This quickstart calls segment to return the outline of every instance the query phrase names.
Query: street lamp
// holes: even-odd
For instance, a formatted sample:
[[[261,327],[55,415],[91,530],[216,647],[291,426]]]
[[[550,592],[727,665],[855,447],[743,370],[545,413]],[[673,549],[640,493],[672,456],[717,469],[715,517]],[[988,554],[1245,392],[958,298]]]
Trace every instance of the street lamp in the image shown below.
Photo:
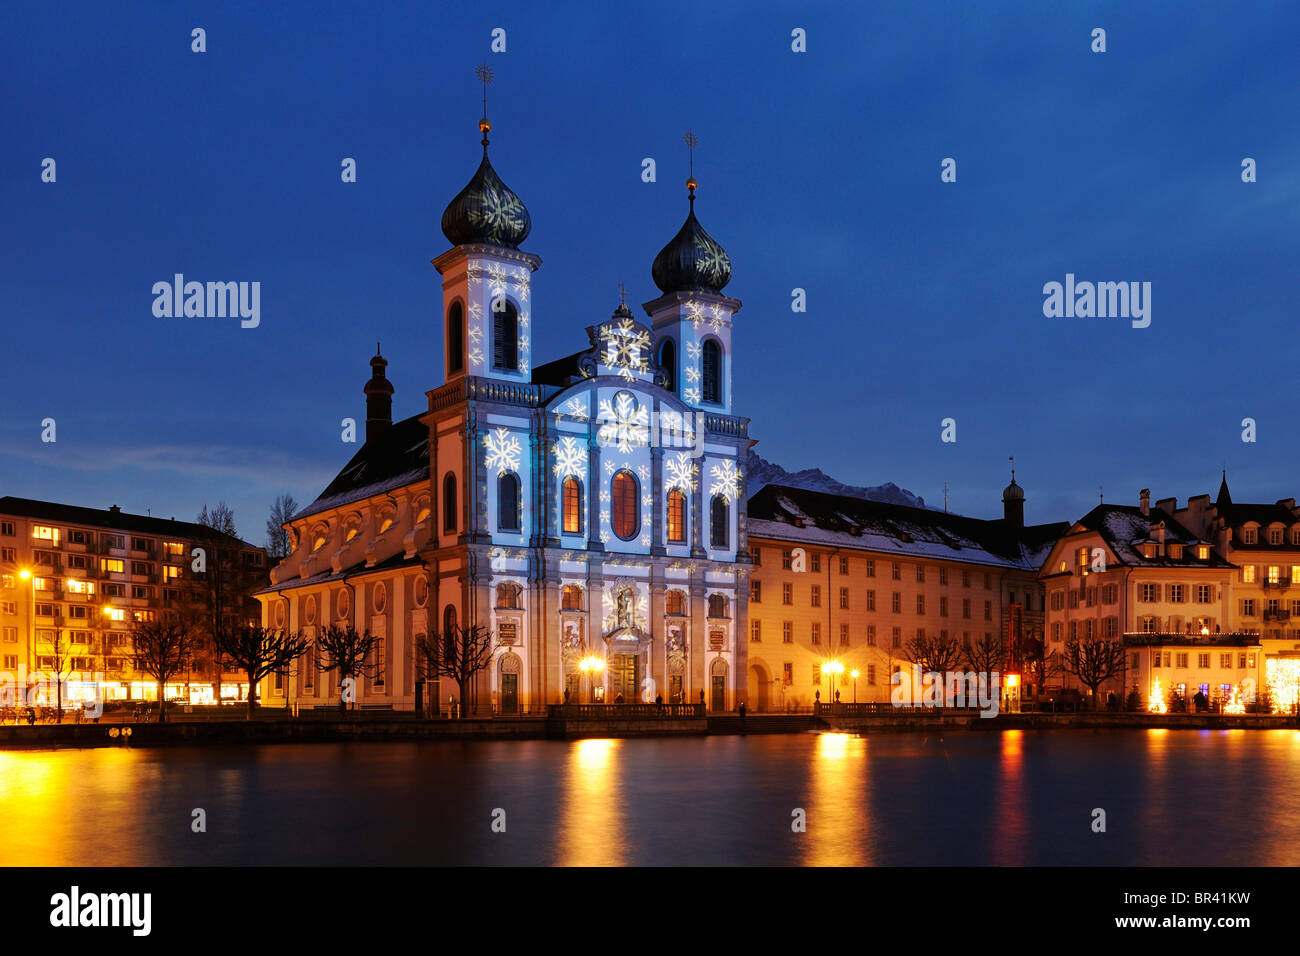
[[[579,670],[583,673],[589,675],[590,683],[590,691],[589,696],[594,704],[595,674],[604,670],[605,664],[603,659],[593,654],[582,658],[579,663]]]
[[[853,701],[856,705],[856,682],[859,676],[859,672],[856,668],[851,672],[851,676],[853,680]]]
[[[829,678],[828,685],[831,692],[830,697],[830,702],[835,703],[834,691],[835,689],[835,676],[843,674],[845,669],[843,664],[837,660],[828,660],[822,664],[822,673],[828,675]]]

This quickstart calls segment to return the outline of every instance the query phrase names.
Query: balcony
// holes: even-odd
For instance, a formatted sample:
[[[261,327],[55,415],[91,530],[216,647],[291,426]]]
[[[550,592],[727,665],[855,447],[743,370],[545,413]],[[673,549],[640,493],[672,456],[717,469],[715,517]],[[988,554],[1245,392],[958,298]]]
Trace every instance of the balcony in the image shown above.
[[[1291,579],[1288,577],[1283,577],[1278,580],[1273,582],[1265,580],[1262,585],[1265,590],[1283,590],[1287,588],[1291,585]]]
[[[1282,622],[1289,621],[1291,616],[1290,611],[1279,609],[1266,609],[1263,613],[1263,620],[1266,622]]]

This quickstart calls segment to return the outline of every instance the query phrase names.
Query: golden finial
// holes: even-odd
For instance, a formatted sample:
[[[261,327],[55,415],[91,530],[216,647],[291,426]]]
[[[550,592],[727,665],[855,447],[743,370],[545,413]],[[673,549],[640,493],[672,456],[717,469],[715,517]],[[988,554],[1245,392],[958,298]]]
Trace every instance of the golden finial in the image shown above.
[[[689,194],[689,198],[693,207],[694,192],[698,185],[693,174],[693,152],[698,144],[698,139],[696,135],[693,131],[688,130],[684,136],[684,142],[688,146],[689,156],[689,165],[690,173],[687,183]]]
[[[482,146],[484,146],[485,152],[489,142],[487,134],[491,129],[491,124],[486,114],[486,94],[487,86],[493,81],[494,75],[490,67],[485,64],[480,64],[475,69],[476,76],[483,86],[483,115],[478,126],[483,134]]]

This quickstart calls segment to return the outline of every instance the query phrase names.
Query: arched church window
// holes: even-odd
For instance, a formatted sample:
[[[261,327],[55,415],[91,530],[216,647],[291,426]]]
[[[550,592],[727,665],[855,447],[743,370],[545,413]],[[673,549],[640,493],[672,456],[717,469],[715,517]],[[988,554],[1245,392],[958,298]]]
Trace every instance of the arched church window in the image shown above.
[[[518,531],[520,527],[520,485],[518,476],[511,472],[498,477],[498,530]]]
[[[685,615],[685,601],[683,593],[678,590],[669,590],[666,595],[665,613],[671,615]]]
[[[625,469],[614,473],[611,482],[611,520],[615,534],[623,540],[630,540],[636,537],[640,530],[639,499],[638,481],[632,472]]]
[[[464,317],[461,302],[454,302],[448,312],[448,340],[447,344],[448,360],[448,372],[453,373],[463,371],[464,367]]]
[[[582,610],[582,588],[577,585],[566,585],[562,590],[562,610]]]
[[[457,528],[457,508],[456,497],[457,489],[455,475],[449,471],[444,478],[443,491],[444,532],[454,532]]]
[[[669,542],[685,542],[685,525],[686,499],[684,493],[677,488],[669,492],[667,504],[667,535]]]
[[[493,362],[494,368],[513,371],[518,369],[518,343],[517,339],[518,319],[516,308],[509,300],[493,300]]]
[[[444,639],[454,642],[457,625],[457,615],[455,606],[450,604],[445,607],[443,618],[443,633]]]
[[[582,484],[578,478],[570,476],[563,481],[563,532],[572,534],[581,533],[583,529],[582,512],[583,497],[582,492]]]
[[[722,359],[721,348],[716,340],[710,339],[703,342],[702,353],[702,398],[704,402],[721,403],[721,373]]]
[[[710,537],[712,546],[716,548],[727,548],[729,544],[729,507],[726,498],[721,495],[714,495],[711,501]]]
[[[666,376],[666,388],[670,391],[675,390],[676,374],[676,365],[675,344],[672,338],[665,338],[660,347],[659,364]]]

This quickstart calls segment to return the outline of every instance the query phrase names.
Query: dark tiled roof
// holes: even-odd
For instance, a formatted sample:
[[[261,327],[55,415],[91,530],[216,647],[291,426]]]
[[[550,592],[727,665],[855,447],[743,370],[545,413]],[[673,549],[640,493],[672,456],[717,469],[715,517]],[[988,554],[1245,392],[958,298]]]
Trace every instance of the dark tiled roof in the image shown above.
[[[1078,520],[1077,526],[1098,533],[1120,564],[1128,566],[1169,567],[1229,567],[1233,566],[1213,551],[1208,559],[1203,560],[1196,557],[1191,545],[1205,543],[1168,513],[1154,506],[1144,515],[1139,507],[1109,504],[1100,504]],[[1166,543],[1179,543],[1185,546],[1182,558],[1172,559],[1166,554],[1147,559],[1135,546],[1151,539],[1151,525],[1164,522]]]
[[[1001,519],[981,519],[933,510],[769,484],[748,500],[748,525],[750,537],[772,536],[930,558],[1038,570],[1052,545],[1070,526],[1065,522],[1018,528]]]
[[[535,384],[543,384],[564,387],[583,377],[579,367],[579,358],[591,350],[587,349],[535,367],[532,373],[531,381]]]
[[[215,535],[252,549],[257,546],[197,523],[57,503],[9,496],[0,497],[0,514],[44,520],[52,523],[96,527],[109,530],[187,539],[210,539]]]
[[[365,443],[347,464],[312,503],[295,514],[294,518],[306,516],[415,482],[429,479],[428,430],[418,415],[393,424],[375,439]]]
[[[269,594],[338,581],[386,571],[396,568],[423,564],[419,555],[408,558],[401,552],[378,562],[374,566],[367,567],[364,561],[356,563],[335,574],[331,569],[304,578],[294,578],[257,590],[254,594]]]
[[[1261,525],[1267,525],[1277,522],[1290,526],[1297,520],[1290,510],[1280,504],[1233,503],[1218,506],[1218,515],[1227,525],[1236,528],[1250,522],[1255,522]]]

